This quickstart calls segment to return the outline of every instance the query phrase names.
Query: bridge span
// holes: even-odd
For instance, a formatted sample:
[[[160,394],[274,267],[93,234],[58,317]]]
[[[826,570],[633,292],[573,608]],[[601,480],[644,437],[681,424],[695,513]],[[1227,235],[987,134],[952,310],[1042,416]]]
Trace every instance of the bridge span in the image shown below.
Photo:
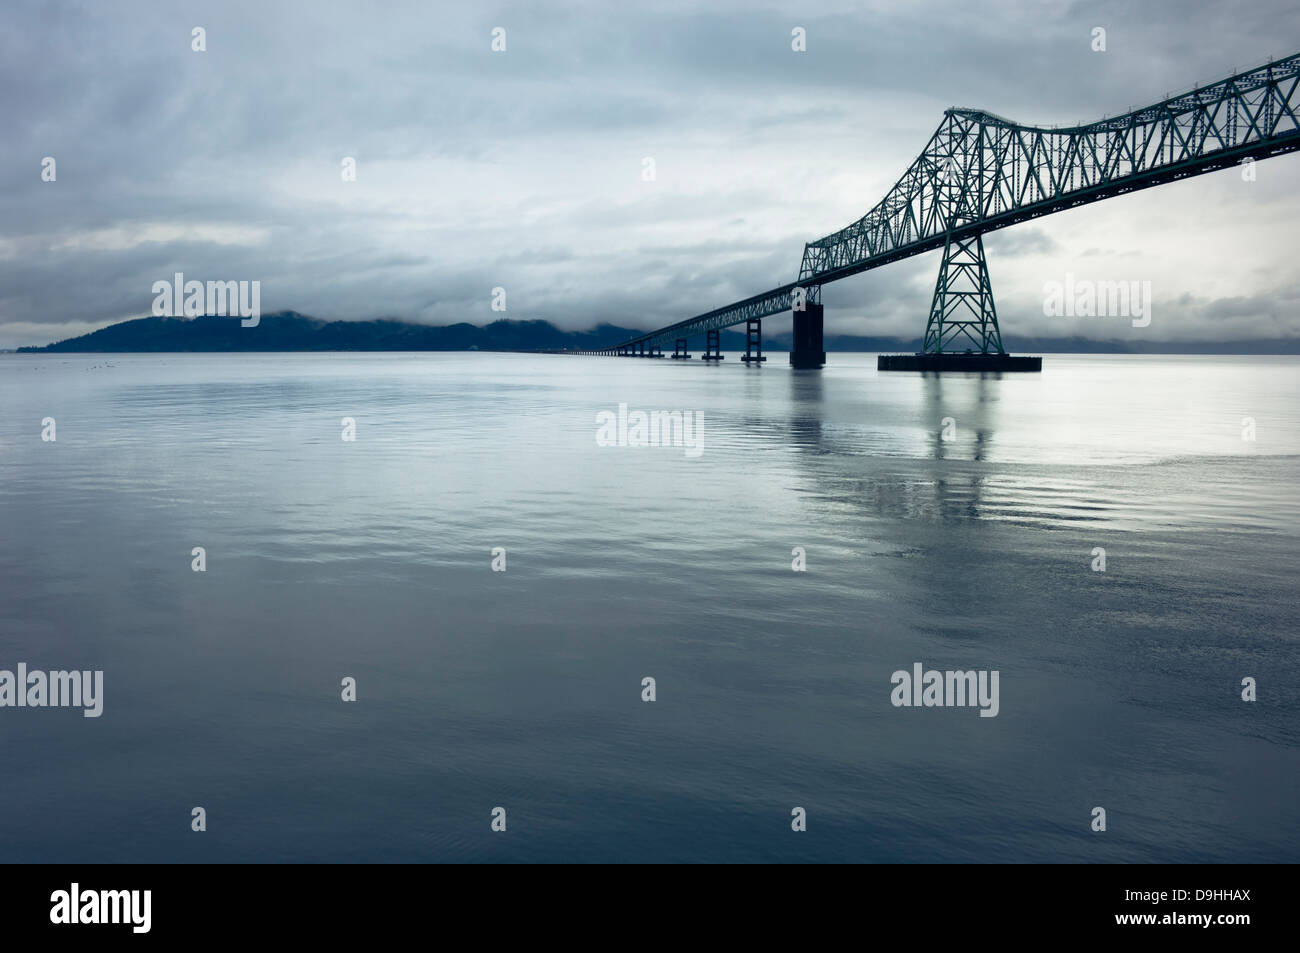
[[[1041,358],[1011,357],[1003,347],[982,239],[985,233],[1070,208],[1300,149],[1300,54],[1295,54],[1122,115],[1071,128],[1022,125],[979,109],[950,108],[918,157],[883,199],[863,217],[836,232],[806,244],[798,277],[787,284],[588,354],[664,357],[663,347],[673,345],[675,358],[689,358],[688,340],[706,334],[704,360],[721,360],[719,330],[745,322],[748,344],[742,361],[761,363],[761,320],[790,310],[795,334],[789,362],[798,367],[823,366],[821,286],[934,249],[944,249],[920,354],[880,357],[880,369],[1040,369]]]

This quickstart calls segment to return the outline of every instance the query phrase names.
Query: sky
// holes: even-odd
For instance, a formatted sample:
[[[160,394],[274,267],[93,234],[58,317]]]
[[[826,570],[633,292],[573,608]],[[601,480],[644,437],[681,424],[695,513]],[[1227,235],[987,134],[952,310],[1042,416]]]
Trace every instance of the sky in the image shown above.
[[[979,107],[1019,122],[1073,124],[1116,114],[1300,50],[1300,5],[1269,0],[1247,4],[1177,0],[1106,2],[773,2],[754,0],[637,3],[347,2],[340,0],[172,2],[5,0],[0,18],[0,348],[42,344],[150,313],[155,282],[182,272],[187,279],[260,281],[262,313],[288,309],[328,319],[396,318],[432,324],[539,318],[571,330],[606,322],[649,330],[794,280],[805,244],[856,220],[883,197],[929,139],[949,105]],[[1293,262],[1300,232],[1300,154],[1260,162],[1250,183],[1234,168],[1102,202],[991,233],[985,241],[1003,335],[1161,341],[1219,341],[1300,336],[1300,278]],[[825,287],[827,333],[919,337],[924,327],[941,253],[935,251]],[[1073,280],[1151,282],[1151,324],[1137,329],[1127,318],[1045,316],[1045,286]],[[805,30],[806,51],[791,49],[794,28]],[[494,288],[505,288],[505,311],[493,311]],[[1094,51],[1094,28],[1105,29],[1106,50]],[[45,158],[55,159],[55,180],[42,179]],[[505,50],[492,50],[495,29],[504,30]],[[344,181],[346,159],[355,160],[355,181]]]

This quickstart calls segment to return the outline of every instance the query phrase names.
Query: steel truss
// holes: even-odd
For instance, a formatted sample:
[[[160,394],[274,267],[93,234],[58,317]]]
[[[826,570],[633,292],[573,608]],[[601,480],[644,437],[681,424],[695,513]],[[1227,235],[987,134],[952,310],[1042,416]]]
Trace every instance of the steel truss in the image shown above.
[[[981,110],[951,107],[920,155],[875,208],[847,227],[806,245],[797,281],[632,339],[600,353],[612,353],[643,342],[658,345],[787,311],[804,301],[819,304],[821,285],[938,248],[945,248],[943,271],[952,269],[951,249],[969,248],[968,240],[997,229],[1073,207],[1300,149],[1300,53],[1122,115],[1074,127],[1038,127],[1016,123]],[[992,311],[982,323],[982,346],[1002,347]],[[988,281],[980,242],[977,249],[984,281]],[[939,334],[940,348],[950,340]],[[928,328],[926,350],[933,342]]]

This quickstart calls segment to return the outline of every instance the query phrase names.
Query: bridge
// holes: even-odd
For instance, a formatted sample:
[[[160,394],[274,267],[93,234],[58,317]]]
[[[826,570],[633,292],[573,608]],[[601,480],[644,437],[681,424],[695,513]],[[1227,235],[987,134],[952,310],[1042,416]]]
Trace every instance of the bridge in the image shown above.
[[[689,358],[688,340],[706,334],[705,361],[720,360],[719,331],[746,323],[746,363],[762,363],[761,319],[790,310],[795,334],[789,362],[798,368],[824,366],[822,285],[939,248],[944,249],[920,354],[880,356],[880,369],[1038,370],[1042,359],[1010,356],[1003,347],[982,239],[983,234],[1063,210],[1300,149],[1300,54],[1295,54],[1122,115],[1074,127],[1038,127],[1017,123],[978,109],[950,108],[917,159],[873,210],[845,228],[805,245],[798,277],[787,284],[588,354],[664,357],[663,347],[673,345],[673,358]]]

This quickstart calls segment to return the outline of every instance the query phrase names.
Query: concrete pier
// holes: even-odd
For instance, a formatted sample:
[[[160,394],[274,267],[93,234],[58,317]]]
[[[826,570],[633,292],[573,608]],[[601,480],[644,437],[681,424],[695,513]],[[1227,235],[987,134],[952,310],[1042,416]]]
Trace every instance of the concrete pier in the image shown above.
[[[724,355],[720,353],[720,339],[718,330],[708,330],[706,340],[706,349],[701,359],[707,362],[714,361],[720,361],[724,359]]]
[[[805,303],[803,311],[793,310],[793,345],[789,355],[789,365],[798,368],[819,368],[825,365],[826,359],[823,342],[823,321],[824,309],[821,304]]]
[[[966,372],[1003,371],[1016,372],[1042,372],[1042,356],[1015,356],[1007,354],[918,353],[905,355],[878,355],[877,371],[933,371]]]
[[[768,359],[762,355],[761,330],[761,319],[747,319],[746,324],[746,352],[740,359],[747,364],[753,364],[760,365]]]

